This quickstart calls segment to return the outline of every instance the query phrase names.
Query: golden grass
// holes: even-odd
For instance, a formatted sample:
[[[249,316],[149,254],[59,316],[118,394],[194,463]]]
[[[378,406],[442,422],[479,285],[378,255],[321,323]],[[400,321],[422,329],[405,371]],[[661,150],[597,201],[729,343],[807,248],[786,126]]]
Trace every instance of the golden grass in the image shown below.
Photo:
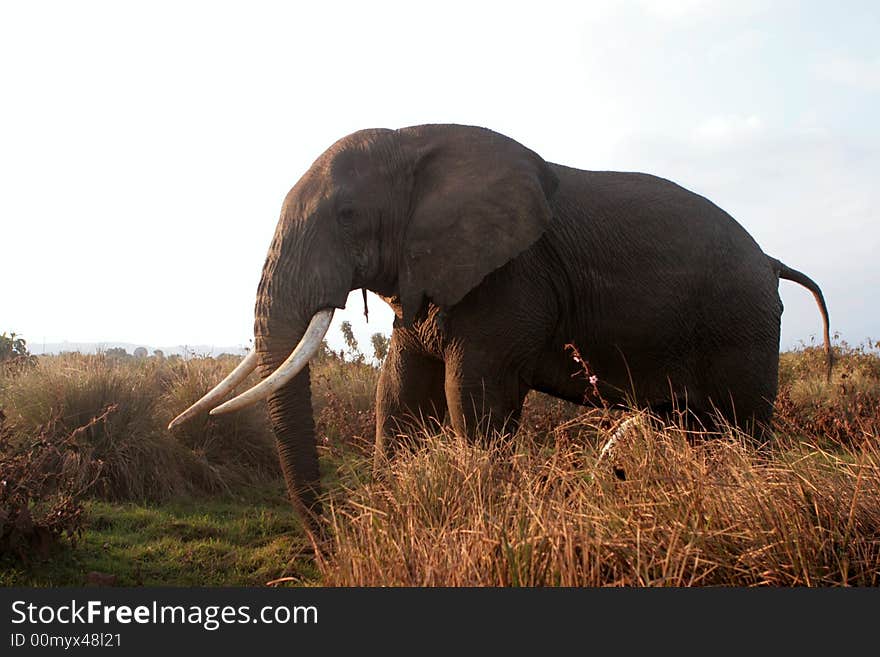
[[[635,423],[608,458],[598,457],[621,417],[602,411],[588,412],[535,393],[530,394],[519,434],[475,445],[447,432],[428,436],[417,450],[402,453],[373,481],[367,460],[345,463],[340,470],[341,487],[331,493],[328,525],[333,547],[319,565],[326,585],[412,586],[780,586],[879,585],[880,579],[880,360],[875,351],[839,346],[834,380],[825,383],[821,350],[809,348],[782,355],[782,386],[774,440],[760,447],[731,429],[715,437],[688,434],[677,427],[659,427],[659,421]]]
[[[22,445],[38,434],[54,440],[67,435],[112,408],[104,421],[90,426],[77,437],[81,449],[103,465],[93,493],[107,500],[166,500],[190,494],[216,494],[278,476],[279,470],[274,442],[262,407],[225,419],[198,418],[181,431],[172,434],[165,429],[172,416],[196,400],[234,366],[235,361],[207,359],[180,360],[146,359],[121,359],[100,355],[67,354],[39,358],[35,367],[0,377],[0,405],[6,416],[5,423],[13,445]]]
[[[608,434],[598,430],[595,443],[560,439],[550,449],[540,437],[526,433],[479,447],[452,435],[431,436],[420,450],[400,456],[377,481],[349,486],[334,496],[329,521],[334,539],[332,557],[321,565],[326,585],[409,586],[506,586],[877,585],[880,581],[880,457],[875,440],[834,455],[808,444],[784,442],[761,454],[735,434],[693,443],[681,431],[639,428],[616,451],[614,462],[598,461],[600,441]]]

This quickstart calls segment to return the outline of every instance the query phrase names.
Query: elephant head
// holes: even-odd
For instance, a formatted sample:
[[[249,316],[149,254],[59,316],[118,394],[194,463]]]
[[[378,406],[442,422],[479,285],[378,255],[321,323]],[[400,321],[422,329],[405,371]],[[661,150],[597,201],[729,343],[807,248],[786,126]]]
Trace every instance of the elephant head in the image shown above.
[[[339,140],[323,153],[287,194],[263,270],[256,298],[253,353],[220,385],[173,421],[171,427],[217,404],[256,367],[264,380],[251,390],[211,411],[216,415],[266,398],[290,497],[298,513],[311,522],[321,513],[319,472],[311,400],[308,361],[319,348],[334,308],[344,308],[349,291],[363,287],[399,303],[404,323],[412,323],[429,301],[443,308],[456,304],[488,275],[534,243],[544,233],[552,217],[548,200],[558,184],[554,172],[539,156],[513,140],[486,129],[465,126],[429,125],[395,130],[363,130]]]

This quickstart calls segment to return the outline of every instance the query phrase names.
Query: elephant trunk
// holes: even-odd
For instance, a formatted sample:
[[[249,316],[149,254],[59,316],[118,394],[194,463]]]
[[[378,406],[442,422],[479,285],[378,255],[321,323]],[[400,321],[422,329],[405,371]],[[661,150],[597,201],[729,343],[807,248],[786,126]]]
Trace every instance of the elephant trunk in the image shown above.
[[[318,224],[299,217],[295,204],[286,204],[265,264],[257,295],[254,329],[257,369],[262,379],[261,383],[214,411],[226,412],[266,398],[272,427],[276,439],[280,462],[292,504],[309,529],[319,530],[321,513],[319,467],[311,397],[309,360],[319,351],[335,308],[344,308],[354,277],[354,267],[344,250],[339,248],[340,239],[333,231],[335,224],[325,223],[326,228],[318,231]]]
[[[282,387],[270,394],[267,400],[271,425],[276,438],[280,462],[290,499],[297,512],[312,529],[317,529],[317,520],[321,514],[319,470],[310,386],[310,371],[307,365]],[[258,369],[262,378],[268,377],[278,369],[289,355],[291,348],[299,342],[299,337],[305,330],[305,322],[299,327],[291,327],[293,335],[289,337],[280,336],[275,333],[256,337],[256,350],[258,358]]]
[[[311,396],[309,360],[319,352],[335,308],[344,307],[352,278],[351,267],[327,249],[313,253],[323,263],[332,263],[325,270],[309,263],[301,267],[295,262],[291,271],[278,271],[271,259],[263,276],[255,310],[255,348],[258,372],[263,380],[253,389],[238,397],[250,403],[265,397],[289,496],[296,511],[312,531],[319,530],[321,513],[319,467]],[[281,265],[291,266],[287,260]]]

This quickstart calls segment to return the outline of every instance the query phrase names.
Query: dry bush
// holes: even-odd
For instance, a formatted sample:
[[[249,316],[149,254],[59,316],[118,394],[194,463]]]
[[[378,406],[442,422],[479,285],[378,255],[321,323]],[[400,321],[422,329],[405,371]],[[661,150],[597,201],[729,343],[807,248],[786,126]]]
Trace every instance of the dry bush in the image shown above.
[[[81,449],[78,439],[93,426],[103,423],[116,409],[111,407],[86,425],[61,438],[51,425],[42,428],[36,437],[17,447],[12,445],[11,433],[5,422],[5,415],[0,411],[0,544],[0,555],[11,555],[23,560],[48,557],[51,549],[66,536],[73,544],[83,531],[83,498],[98,477],[102,464],[91,457],[90,450]]]
[[[356,454],[365,454],[372,450],[375,432],[375,392],[380,370],[365,362],[347,362],[332,352],[327,352],[311,369],[312,395],[317,436],[321,443],[330,449],[332,454],[338,456],[352,452]]]

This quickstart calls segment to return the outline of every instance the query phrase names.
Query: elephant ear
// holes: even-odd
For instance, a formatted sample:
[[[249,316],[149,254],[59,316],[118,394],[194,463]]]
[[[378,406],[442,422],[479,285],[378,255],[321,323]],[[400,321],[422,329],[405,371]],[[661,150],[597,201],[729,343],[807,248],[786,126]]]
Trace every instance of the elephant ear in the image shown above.
[[[442,308],[455,305],[491,272],[507,263],[538,240],[550,224],[552,212],[548,201],[559,183],[556,175],[541,157],[512,139],[483,128],[461,126],[435,125],[404,129],[400,131],[413,149],[414,173],[411,213],[404,237],[399,280],[400,295],[405,322],[410,323],[426,298]]]

